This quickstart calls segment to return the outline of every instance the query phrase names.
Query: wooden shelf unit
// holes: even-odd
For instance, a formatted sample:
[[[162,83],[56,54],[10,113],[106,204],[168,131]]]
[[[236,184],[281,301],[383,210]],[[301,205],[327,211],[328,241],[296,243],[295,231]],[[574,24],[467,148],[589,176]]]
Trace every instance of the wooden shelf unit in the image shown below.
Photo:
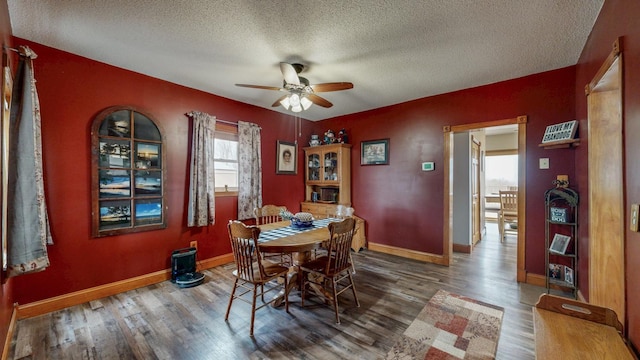
[[[301,204],[301,211],[311,213],[317,218],[323,218],[335,214],[338,206],[351,207],[351,144],[338,143],[304,148],[305,156],[305,200]],[[366,241],[364,220],[354,215],[357,230],[353,240],[352,249],[357,251],[365,247]]]
[[[577,287],[578,271],[577,267],[578,257],[578,243],[577,239],[578,213],[578,205],[579,197],[577,192],[569,188],[559,186],[545,191],[545,274],[547,293],[549,293],[551,288],[557,288],[565,290],[570,290],[575,298],[577,298]],[[552,251],[551,247],[554,238],[556,234],[569,237],[568,245],[563,252]],[[557,265],[557,269],[559,272],[559,278],[551,277],[553,265]],[[567,279],[567,266],[570,270],[571,280]]]

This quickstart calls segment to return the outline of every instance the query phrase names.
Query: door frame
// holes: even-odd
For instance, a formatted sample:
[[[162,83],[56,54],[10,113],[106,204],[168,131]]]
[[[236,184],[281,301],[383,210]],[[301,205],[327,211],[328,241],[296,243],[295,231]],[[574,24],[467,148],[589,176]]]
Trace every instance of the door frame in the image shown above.
[[[526,282],[525,257],[525,244],[526,222],[525,210],[526,208],[526,125],[529,118],[525,115],[514,118],[459,125],[451,125],[443,126],[444,140],[444,191],[443,232],[443,255],[444,265],[449,266],[452,258],[453,250],[453,213],[452,215],[453,203],[452,169],[454,152],[453,145],[453,134],[457,132],[468,132],[488,127],[518,124],[518,224],[517,247],[517,282]]]

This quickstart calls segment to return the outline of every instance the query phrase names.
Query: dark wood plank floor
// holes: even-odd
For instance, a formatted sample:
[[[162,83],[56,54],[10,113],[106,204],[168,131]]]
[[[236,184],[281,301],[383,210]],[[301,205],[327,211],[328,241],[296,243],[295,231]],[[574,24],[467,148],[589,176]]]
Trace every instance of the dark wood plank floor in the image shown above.
[[[498,242],[496,224],[489,224],[487,238],[479,243],[472,254],[455,254],[452,266],[444,267],[365,250],[353,255],[357,270],[355,277],[361,307],[357,309],[349,291],[341,297],[341,325],[335,325],[332,309],[321,305],[306,305],[301,309],[298,295],[291,295],[290,315],[281,308],[266,307],[257,311],[254,339],[249,336],[250,305],[235,301],[228,323],[223,320],[232,283],[232,264],[205,271],[207,282],[194,288],[180,289],[168,281],[18,322],[8,359],[304,359],[382,359],[437,289],[442,289],[504,307],[505,311],[497,359],[535,359],[531,306],[545,289],[516,283],[516,239],[510,235],[505,243]]]

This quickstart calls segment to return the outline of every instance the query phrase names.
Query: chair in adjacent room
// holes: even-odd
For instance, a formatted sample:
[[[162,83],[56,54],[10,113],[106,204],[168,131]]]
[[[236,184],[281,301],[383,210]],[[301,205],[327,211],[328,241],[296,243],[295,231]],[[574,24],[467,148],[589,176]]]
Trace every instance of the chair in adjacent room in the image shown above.
[[[358,307],[360,306],[352,276],[350,258],[351,244],[355,229],[356,221],[352,218],[347,218],[339,222],[334,222],[329,224],[330,239],[327,255],[303,264],[299,267],[302,273],[301,285],[302,293],[301,295],[302,299],[301,306],[304,306],[304,301],[308,287],[325,300],[331,302],[335,311],[336,323],[340,324],[338,295],[351,288],[356,303]]]
[[[515,232],[517,235],[518,206],[518,191],[499,191],[500,199],[500,208],[498,216],[498,221],[500,241],[504,241],[507,232]]]
[[[232,274],[236,277],[231,293],[225,317],[227,322],[233,301],[237,299],[248,303],[252,305],[251,316],[250,335],[253,336],[255,314],[257,310],[273,302],[275,297],[265,303],[264,294],[279,289],[284,289],[285,309],[289,313],[289,305],[287,289],[289,268],[262,259],[262,255],[258,249],[259,228],[255,226],[247,226],[243,223],[238,221],[229,221],[228,226],[228,231],[236,267]],[[256,308],[256,301],[259,296],[263,303]],[[247,299],[243,296],[251,293],[251,300]],[[280,277],[284,279],[282,284],[276,281]],[[236,295],[236,291],[241,292]]]
[[[267,224],[281,221],[283,220],[280,214],[284,211],[289,211],[285,206],[269,205],[265,205],[258,208],[254,208],[254,217],[257,225]],[[292,259],[290,254],[282,254],[264,254],[264,257],[268,259],[279,263],[285,265],[292,266]]]

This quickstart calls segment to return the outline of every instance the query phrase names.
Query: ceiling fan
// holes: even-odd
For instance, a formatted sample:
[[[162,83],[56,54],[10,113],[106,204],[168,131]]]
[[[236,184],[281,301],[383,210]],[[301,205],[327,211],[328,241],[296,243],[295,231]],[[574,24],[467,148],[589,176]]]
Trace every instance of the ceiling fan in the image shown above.
[[[328,92],[344,90],[353,88],[353,84],[349,82],[335,82],[310,85],[307,79],[297,75],[304,70],[304,65],[296,63],[292,64],[281,62],[280,67],[284,79],[282,88],[278,87],[246,84],[235,84],[236,86],[260,89],[288,92],[275,101],[272,105],[274,107],[281,105],[288,110],[295,112],[306,110],[313,104],[327,108],[332,107],[333,103],[315,94],[322,92]]]

